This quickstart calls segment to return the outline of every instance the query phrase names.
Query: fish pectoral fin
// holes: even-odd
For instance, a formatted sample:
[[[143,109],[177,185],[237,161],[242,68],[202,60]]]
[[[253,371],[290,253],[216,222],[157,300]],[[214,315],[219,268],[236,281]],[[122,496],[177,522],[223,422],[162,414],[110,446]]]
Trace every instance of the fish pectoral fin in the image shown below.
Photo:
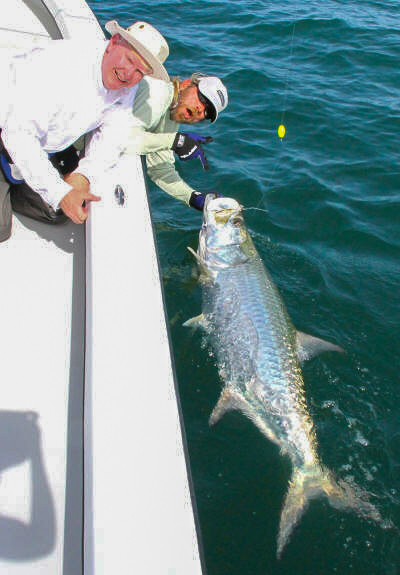
[[[211,414],[209,421],[209,425],[211,426],[218,422],[224,414],[230,411],[235,410],[239,410],[246,414],[248,410],[248,404],[240,394],[236,393],[227,387],[225,387],[222,392],[218,401],[214,409]]]
[[[332,351],[341,353],[345,353],[344,349],[336,345],[321,339],[299,331],[296,332],[296,343],[297,355],[300,362],[303,362],[312,358],[324,352]]]
[[[183,323],[184,328],[185,327],[199,328],[207,329],[208,325],[208,323],[204,315],[202,314],[201,314],[192,318]]]
[[[195,252],[189,245],[187,248],[193,255],[196,259],[200,267],[201,273],[201,278],[200,276],[201,281],[207,281],[211,279],[212,279],[212,277],[209,272],[208,273],[207,267],[203,259],[199,256],[197,252]]]
[[[197,252],[195,252],[189,245],[187,248],[193,255],[202,267],[204,267],[204,263],[203,259],[199,256]]]

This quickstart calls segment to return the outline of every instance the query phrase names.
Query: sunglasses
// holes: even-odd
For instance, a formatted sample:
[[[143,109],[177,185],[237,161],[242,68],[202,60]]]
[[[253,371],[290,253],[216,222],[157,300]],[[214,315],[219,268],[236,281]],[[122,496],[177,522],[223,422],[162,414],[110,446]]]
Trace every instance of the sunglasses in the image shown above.
[[[197,90],[197,93],[199,101],[203,104],[204,108],[204,118],[209,120],[212,115],[211,106],[211,104],[210,103],[200,91],[198,86],[200,81],[203,76],[204,78],[204,74],[200,73],[193,73],[191,77],[191,81],[192,85],[196,86]]]
[[[195,84],[197,88],[197,93],[199,101],[203,104],[204,108],[204,117],[205,119],[209,119],[210,117],[210,104],[208,100],[203,96],[199,89],[197,84]]]

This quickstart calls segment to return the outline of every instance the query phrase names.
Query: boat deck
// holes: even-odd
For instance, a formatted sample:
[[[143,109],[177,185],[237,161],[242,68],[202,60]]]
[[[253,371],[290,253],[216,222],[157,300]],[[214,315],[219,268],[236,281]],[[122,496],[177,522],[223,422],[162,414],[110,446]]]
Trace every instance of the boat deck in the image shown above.
[[[1,284],[0,331],[2,402],[0,413],[0,575],[86,575],[148,573],[194,575],[201,571],[191,487],[171,359],[153,231],[140,159],[123,157],[118,166],[92,183],[93,191],[104,199],[92,207],[88,225],[50,226],[14,214],[12,239],[0,245]],[[50,37],[102,36],[101,28],[84,0],[3,0],[3,14],[0,29],[0,48],[13,49],[50,42]],[[124,189],[125,201],[122,205],[114,192],[118,184]]]

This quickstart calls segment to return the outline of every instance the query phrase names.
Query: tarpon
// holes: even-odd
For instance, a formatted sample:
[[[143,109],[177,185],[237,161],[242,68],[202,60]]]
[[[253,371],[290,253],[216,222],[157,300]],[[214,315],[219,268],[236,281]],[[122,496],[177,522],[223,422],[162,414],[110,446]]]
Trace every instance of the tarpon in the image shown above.
[[[378,511],[356,487],[344,481],[336,481],[331,473],[318,459],[315,431],[307,409],[300,362],[324,351],[344,351],[337,346],[296,330],[292,324],[285,306],[246,229],[240,204],[232,198],[218,198],[208,195],[205,203],[197,253],[190,249],[199,263],[203,290],[203,310],[201,315],[188,321],[183,325],[200,326],[209,334],[216,357],[220,376],[224,384],[220,398],[210,417],[210,425],[215,423],[229,410],[239,410],[251,420],[267,438],[279,446],[282,453],[289,455],[293,470],[281,515],[276,552],[279,558],[294,528],[311,498],[325,494],[333,506],[342,509],[352,509],[366,518],[380,521],[381,517]]]

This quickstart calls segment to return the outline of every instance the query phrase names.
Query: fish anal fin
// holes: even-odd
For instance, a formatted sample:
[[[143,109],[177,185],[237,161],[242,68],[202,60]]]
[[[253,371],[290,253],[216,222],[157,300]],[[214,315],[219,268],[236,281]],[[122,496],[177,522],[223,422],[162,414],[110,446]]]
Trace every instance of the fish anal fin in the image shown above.
[[[345,353],[344,349],[336,345],[319,338],[310,335],[299,331],[296,332],[296,345],[297,355],[300,362],[303,362],[312,358],[324,352],[334,352]]]
[[[229,387],[225,387],[223,390],[217,403],[211,414],[209,421],[210,426],[211,426],[218,422],[224,414],[230,411],[235,410],[239,410],[245,413],[248,411],[248,405],[241,395],[232,391]]]

